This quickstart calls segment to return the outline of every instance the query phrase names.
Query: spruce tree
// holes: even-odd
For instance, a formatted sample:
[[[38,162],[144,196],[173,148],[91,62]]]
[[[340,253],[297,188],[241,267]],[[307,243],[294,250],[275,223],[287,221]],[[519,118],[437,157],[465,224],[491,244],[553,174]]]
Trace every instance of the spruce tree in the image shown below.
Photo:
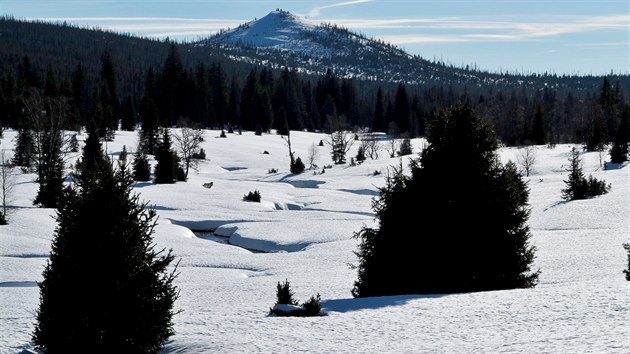
[[[173,305],[179,293],[173,283],[176,274],[168,269],[174,258],[171,252],[156,251],[152,237],[156,213],[138,202],[138,196],[131,193],[131,180],[125,169],[119,169],[115,174],[110,164],[97,165],[96,179],[78,180],[77,186],[66,189],[56,217],[58,225],[55,231],[50,258],[43,273],[44,280],[40,283],[40,301],[33,338],[36,348],[45,352],[149,353],[158,352],[173,333]]]
[[[397,151],[398,156],[402,156],[411,155],[413,152],[413,148],[411,144],[411,142],[409,138],[404,138],[401,143],[398,152]]]
[[[565,182],[566,188],[562,190],[562,197],[566,200],[571,201],[569,200],[586,199],[588,190],[587,181],[582,170],[580,153],[574,146],[571,151],[571,155],[569,159],[570,165],[567,169],[569,173],[568,178]]]
[[[174,183],[177,177],[176,172],[176,164],[168,129],[164,128],[162,140],[156,157],[157,161],[157,164],[155,168],[155,178],[154,183],[160,184],[167,183]]]
[[[139,150],[146,154],[150,154],[153,155],[157,153],[159,120],[158,111],[154,101],[149,96],[143,96],[141,103],[141,114],[142,122],[141,131],[139,132],[140,138]]]
[[[570,165],[566,171],[570,173],[568,179],[564,181],[567,187],[561,191],[563,198],[568,201],[591,198],[597,196],[608,193],[611,187],[603,181],[598,180],[591,175],[590,175],[588,179],[584,177],[582,169],[580,154],[574,146],[569,159]]]
[[[62,141],[61,132],[49,131],[40,132],[41,145],[39,155],[39,160],[37,164],[39,188],[38,192],[33,204],[46,208],[56,208],[63,193],[63,174],[64,164],[62,154],[60,141]]]
[[[122,109],[121,116],[122,116],[121,121],[121,129],[127,131],[133,131],[135,127],[136,123],[136,113],[132,97],[128,96],[124,102]]]
[[[372,127],[372,131],[377,132],[386,132],[387,128],[385,120],[383,98],[382,90],[379,86],[377,93],[376,101],[374,111],[373,123]]]
[[[35,161],[35,145],[32,133],[30,129],[23,129],[18,130],[17,140],[13,157],[12,162],[14,165],[22,167],[28,170],[32,167]]]
[[[96,129],[92,126],[88,131],[88,137],[86,138],[82,156],[77,162],[76,167],[76,173],[77,177],[84,181],[96,179],[103,168],[103,165],[109,163],[106,156],[102,152],[101,144]]]
[[[355,235],[361,242],[356,253],[359,258],[358,277],[352,294],[359,297],[417,293],[449,293],[532,287],[537,283],[538,272],[530,272],[535,248],[529,244],[530,234],[527,224],[529,213],[527,205],[529,191],[513,163],[501,164],[497,154],[498,142],[490,124],[476,114],[468,104],[463,103],[438,114],[428,127],[427,136],[428,145],[419,158],[410,163],[411,176],[404,175],[402,164],[394,169],[373,205],[379,224],[377,228],[365,227]]]
[[[132,164],[133,175],[133,179],[137,181],[150,181],[150,167],[148,159],[146,155],[140,150],[136,155],[136,156]]]
[[[542,145],[547,142],[544,125],[542,110],[540,105],[538,103],[534,117],[532,128],[532,142],[537,145]]]
[[[630,106],[626,106],[623,110],[621,117],[621,121],[616,134],[615,142],[610,151],[611,159],[611,163],[622,163],[628,160],[628,144],[630,141]]]

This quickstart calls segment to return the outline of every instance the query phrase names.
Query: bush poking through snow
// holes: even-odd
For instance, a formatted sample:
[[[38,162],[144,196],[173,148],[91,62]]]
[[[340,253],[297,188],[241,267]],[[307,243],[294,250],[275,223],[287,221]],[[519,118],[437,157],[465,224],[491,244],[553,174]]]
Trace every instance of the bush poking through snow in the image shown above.
[[[201,160],[205,160],[206,158],[206,154],[204,149],[202,148],[198,151],[200,152],[194,152],[192,155],[192,159]]]
[[[319,293],[318,293],[302,304],[302,308],[303,308],[305,312],[305,316],[317,316],[321,314],[321,297]]]
[[[293,298],[294,292],[291,290],[289,281],[285,279],[285,282],[278,282],[277,287],[277,300],[276,304],[298,305],[298,302]]]
[[[278,282],[277,287],[277,301],[273,308],[270,309],[270,315],[282,317],[287,317],[291,316],[296,317],[304,317],[317,316],[321,315],[321,297],[319,293],[313,296],[306,301],[299,305],[298,301],[293,298],[294,293],[291,289],[288,280],[283,281],[285,282]]]
[[[247,195],[246,194],[243,198],[244,201],[260,202],[261,200],[261,195],[259,191],[257,190],[256,190],[253,192],[250,191]]]
[[[397,151],[398,156],[402,156],[411,155],[413,152],[413,146],[412,148],[411,142],[409,138],[404,138],[400,144],[398,152]]]
[[[290,167],[291,173],[296,174],[300,174],[304,172],[305,168],[305,166],[300,157],[296,157],[298,158],[291,162]]]

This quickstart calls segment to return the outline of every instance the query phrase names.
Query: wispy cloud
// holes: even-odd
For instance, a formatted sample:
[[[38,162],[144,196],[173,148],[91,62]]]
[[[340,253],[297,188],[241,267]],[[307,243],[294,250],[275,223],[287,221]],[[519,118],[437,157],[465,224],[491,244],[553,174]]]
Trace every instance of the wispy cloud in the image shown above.
[[[536,40],[542,38],[601,30],[630,31],[630,15],[611,15],[609,16],[557,16],[545,18],[544,21],[517,21],[477,20],[451,17],[441,18],[371,19],[328,19],[327,22],[336,23],[352,29],[391,30],[405,30],[405,34],[378,36],[395,44],[425,43],[430,42],[475,42]]]
[[[175,39],[190,39],[210,35],[224,29],[236,27],[246,21],[242,20],[208,19],[181,18],[173,17],[69,17],[67,18],[39,18],[36,19],[48,22],[67,22],[73,24],[82,25],[110,30],[117,32],[138,34],[146,37],[161,38],[169,37]]]
[[[630,15],[610,15],[608,16],[549,16],[532,20],[522,19],[515,20],[510,18],[495,19],[452,17],[377,19],[322,19],[321,21],[338,24],[353,30],[368,30],[374,36],[398,45],[423,43],[490,42],[514,42],[539,40],[569,34],[575,34],[601,30],[630,32]],[[93,26],[118,32],[132,33],[144,36],[159,38],[170,37],[176,39],[189,39],[213,34],[223,29],[234,28],[248,20],[241,19],[235,20],[168,17],[70,17],[66,18],[37,18],[49,22],[67,22],[80,25]],[[370,2],[375,0],[356,0],[336,3],[311,9],[311,13],[318,13],[322,9]],[[607,45],[626,45],[626,43],[616,41]]]
[[[347,1],[336,3],[329,5],[314,7],[309,11],[308,16],[313,17],[317,17],[321,15],[321,10],[337,7],[354,5],[357,4],[367,3],[375,1],[376,0],[353,0],[351,1]]]

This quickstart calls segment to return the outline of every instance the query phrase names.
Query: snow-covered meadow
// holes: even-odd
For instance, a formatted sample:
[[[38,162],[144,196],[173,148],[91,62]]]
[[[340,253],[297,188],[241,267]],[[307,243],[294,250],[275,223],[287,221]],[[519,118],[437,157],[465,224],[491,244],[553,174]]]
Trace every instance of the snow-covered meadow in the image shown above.
[[[388,352],[481,352],[630,353],[630,285],[622,274],[627,258],[621,243],[630,241],[630,167],[602,170],[598,153],[583,154],[584,172],[612,184],[611,193],[591,200],[564,202],[560,196],[571,146],[536,147],[536,162],[528,181],[530,192],[532,241],[538,249],[535,267],[541,269],[540,284],[536,288],[463,294],[421,296],[417,295],[355,299],[350,294],[357,273],[348,266],[356,263],[354,231],[374,223],[371,203],[390,166],[399,163],[383,150],[379,159],[354,166],[334,166],[321,174],[323,165],[332,165],[328,146],[318,147],[317,168],[296,176],[289,173],[288,149],[279,135],[229,134],[227,138],[219,138],[219,131],[206,131],[202,145],[208,156],[191,175],[188,182],[171,185],[136,184],[135,191],[158,212],[159,222],[154,234],[158,248],[172,248],[180,261],[176,284],[181,292],[175,307],[181,311],[174,319],[176,333],[166,347],[166,353],[336,352],[353,353]],[[34,174],[17,174],[9,225],[0,226],[0,353],[16,353],[33,346],[29,343],[39,299],[38,286],[55,228],[54,211],[31,206],[37,191]],[[275,301],[276,282],[288,279],[300,301],[320,292],[325,316],[310,318],[284,318],[267,316]],[[312,145],[328,138],[321,134],[292,132],[291,138],[296,155],[306,160]],[[107,151],[116,158],[124,144],[130,152],[137,146],[137,133],[118,132],[115,141],[107,144]],[[216,229],[216,234],[229,238],[230,244],[219,243],[206,236],[196,236],[191,230]],[[15,131],[7,130],[0,145],[10,158]],[[260,190],[262,203],[243,202],[243,196],[251,191]],[[516,160],[518,148],[501,148],[502,160]],[[422,225],[422,215],[410,222],[409,232]],[[420,151],[423,140],[413,140],[414,152]],[[357,143],[348,156],[356,155]],[[202,185],[212,181],[210,190]],[[69,158],[74,163],[78,153]]]

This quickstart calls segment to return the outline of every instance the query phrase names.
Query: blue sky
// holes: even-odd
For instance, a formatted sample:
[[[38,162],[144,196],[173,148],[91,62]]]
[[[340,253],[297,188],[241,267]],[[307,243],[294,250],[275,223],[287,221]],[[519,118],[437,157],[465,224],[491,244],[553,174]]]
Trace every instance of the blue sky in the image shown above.
[[[88,1],[82,0],[0,0],[0,14],[23,18],[62,21],[148,36],[186,40],[196,39],[265,15],[277,7],[302,16],[315,23],[333,22],[371,37],[380,38],[428,59],[438,59],[457,66],[469,65],[494,72],[503,71],[526,73],[585,74],[630,73],[630,0],[532,0],[526,1],[504,0],[426,0],[343,0],[333,1],[197,0],[168,1],[164,0],[123,1],[119,0]]]

